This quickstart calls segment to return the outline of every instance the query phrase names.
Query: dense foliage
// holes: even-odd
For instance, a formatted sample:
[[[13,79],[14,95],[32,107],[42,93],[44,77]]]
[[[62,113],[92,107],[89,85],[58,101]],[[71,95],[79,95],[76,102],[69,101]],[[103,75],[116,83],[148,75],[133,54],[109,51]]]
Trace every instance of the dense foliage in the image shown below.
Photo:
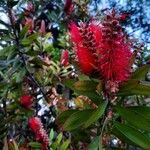
[[[145,42],[148,47],[148,41],[147,37],[142,37],[139,41],[130,35],[128,35],[128,25],[134,26],[130,9],[124,10],[119,7],[99,10],[100,2],[87,0],[50,0],[34,0],[30,1],[26,0],[1,0],[0,5],[0,13],[5,14],[5,18],[0,18],[0,87],[0,149],[7,150],[28,150],[32,149],[41,150],[94,150],[125,149],[136,148],[150,150],[150,106],[149,108],[150,84],[149,72],[150,66],[150,59],[148,48],[142,43]],[[144,35],[149,34],[145,28]],[[139,25],[138,28],[144,28]],[[110,6],[114,5],[110,2]]]

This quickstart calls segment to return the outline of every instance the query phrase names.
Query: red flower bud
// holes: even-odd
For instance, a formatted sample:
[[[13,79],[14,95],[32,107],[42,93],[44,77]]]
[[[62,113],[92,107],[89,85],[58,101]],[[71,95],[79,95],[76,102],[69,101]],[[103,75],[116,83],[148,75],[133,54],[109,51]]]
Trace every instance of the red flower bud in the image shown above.
[[[63,50],[61,56],[61,61],[60,59],[61,65],[66,66],[69,64],[69,51],[67,50]]]
[[[34,22],[32,18],[25,18],[25,25],[28,26],[29,26],[29,28],[28,32],[31,33],[33,31],[34,27]]]
[[[46,31],[45,27],[46,29],[45,25],[45,21],[43,19],[41,22],[40,31],[38,31],[42,34],[40,35],[44,35],[46,32]]]
[[[22,96],[21,96],[20,100],[20,104],[25,108],[30,108],[33,102],[33,97],[28,95],[24,95]]]
[[[67,14],[70,14],[73,9],[73,7],[72,0],[66,0],[64,8],[64,12]]]

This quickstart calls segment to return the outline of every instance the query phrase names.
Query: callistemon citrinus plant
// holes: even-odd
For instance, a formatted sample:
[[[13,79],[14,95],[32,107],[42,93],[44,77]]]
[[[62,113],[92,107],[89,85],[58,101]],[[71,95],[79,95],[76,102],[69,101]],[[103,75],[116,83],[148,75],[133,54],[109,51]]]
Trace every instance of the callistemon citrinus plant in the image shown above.
[[[145,127],[143,127],[138,119],[141,109],[149,109],[148,107],[138,106],[140,104],[135,104],[137,107],[128,107],[128,96],[149,95],[148,90],[150,93],[149,83],[140,80],[145,80],[145,75],[150,68],[150,66],[148,65],[143,66],[134,72],[133,66],[136,59],[136,55],[141,52],[141,46],[134,47],[135,45],[126,34],[122,26],[122,22],[126,18],[122,18],[123,14],[118,16],[114,9],[110,12],[108,12],[99,20],[93,18],[89,21],[85,22],[80,21],[78,22],[72,21],[69,25],[70,42],[72,43],[72,48],[79,66],[79,77],[77,81],[76,80],[66,81],[65,84],[74,91],[75,94],[81,96],[75,98],[76,110],[66,111],[59,116],[57,120],[62,119],[63,126],[65,130],[72,131],[72,135],[76,140],[76,136],[75,132],[84,132],[87,127],[90,138],[93,138],[93,142],[87,146],[84,142],[84,148],[95,149],[109,149],[112,141],[115,137],[115,136],[127,142],[128,140],[145,149],[149,149],[150,143],[148,139],[143,136],[142,131],[150,131],[149,127],[150,123],[146,123]],[[125,147],[122,142],[120,147]],[[145,91],[142,91],[143,87]]]
[[[105,16],[102,21],[96,22],[97,21],[92,21],[88,23],[86,23],[80,22],[79,25],[75,24],[76,23],[71,23],[70,27],[70,31],[71,41],[73,42],[74,48],[80,67],[81,71],[86,74],[89,75],[94,73],[94,71],[98,73],[99,75],[99,79],[102,79],[104,83],[105,87],[105,91],[107,94],[110,93],[115,93],[117,92],[119,87],[118,87],[122,82],[127,80],[129,78],[131,69],[131,61],[132,55],[131,48],[131,44],[127,39],[125,34],[124,33],[120,24],[120,16],[116,15],[115,11],[113,9],[113,11]]]

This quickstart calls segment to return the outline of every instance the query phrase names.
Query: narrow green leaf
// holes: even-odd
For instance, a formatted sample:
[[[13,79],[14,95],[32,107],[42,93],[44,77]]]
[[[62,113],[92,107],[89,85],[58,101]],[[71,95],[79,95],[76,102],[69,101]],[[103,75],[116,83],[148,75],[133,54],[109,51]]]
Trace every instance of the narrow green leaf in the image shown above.
[[[104,103],[103,101],[103,103],[99,105],[98,109],[91,114],[91,115],[85,123],[84,128],[86,128],[95,122],[100,118],[101,118],[103,114],[105,111],[107,104],[106,100]]]
[[[22,38],[23,38],[28,31],[30,27],[31,26],[26,26],[28,25],[24,26],[19,35],[21,39]]]
[[[150,141],[143,133],[139,131],[134,128],[128,126],[117,122],[115,122],[114,125],[124,136],[130,140],[138,145],[142,148],[148,150],[149,150],[150,146]]]
[[[66,121],[64,125],[64,129],[67,130],[73,130],[80,127],[81,129],[82,127],[82,126],[87,120],[91,115],[92,114],[94,110],[92,109],[86,109],[88,110],[83,110],[73,113]]]
[[[58,133],[60,134],[57,136],[57,142],[59,145],[61,141],[63,136],[62,133]]]
[[[61,149],[62,150],[67,150],[68,147],[70,143],[70,140],[67,140],[62,144]]]
[[[149,131],[150,133],[150,117],[149,119],[145,117],[142,113],[138,112],[138,109],[134,110],[136,109],[125,108],[121,107],[116,107],[117,112],[126,120],[134,126],[138,128],[142,129],[146,131]],[[139,108],[140,110],[140,107]]]
[[[68,110],[63,112],[57,117],[56,121],[57,119],[56,123],[57,122],[60,124],[66,123],[65,122],[70,116],[76,112],[78,112],[78,110]]]
[[[51,142],[54,138],[54,131],[55,130],[51,129],[49,134],[49,138]]]
[[[100,142],[100,138],[101,137],[97,136],[96,137],[92,139],[92,141],[88,146],[88,150],[98,150]]]
[[[145,65],[141,67],[136,70],[133,74],[131,78],[134,79],[145,80],[145,77],[147,73],[150,69],[150,65]]]
[[[131,80],[133,79],[130,80],[126,83],[120,87],[120,89],[118,93],[119,96],[125,96],[138,95],[142,95],[149,96],[150,94],[150,82],[143,81],[137,80]]]
[[[146,119],[150,120],[150,107],[148,106],[134,106],[126,108],[130,111],[131,109],[131,111],[135,111],[143,115]]]
[[[41,144],[37,142],[30,142],[29,145],[31,148],[41,149]]]

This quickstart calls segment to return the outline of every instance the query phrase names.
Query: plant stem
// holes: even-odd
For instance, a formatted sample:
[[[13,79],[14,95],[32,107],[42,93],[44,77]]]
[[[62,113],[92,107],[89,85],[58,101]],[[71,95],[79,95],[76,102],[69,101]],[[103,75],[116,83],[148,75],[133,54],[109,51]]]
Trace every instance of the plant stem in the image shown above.
[[[33,82],[36,86],[37,87],[38,87],[45,100],[48,101],[47,97],[45,93],[41,87],[41,85],[36,81],[34,77],[30,72],[27,67],[26,62],[24,55],[20,50],[20,45],[18,36],[14,25],[14,20],[13,19],[12,12],[11,8],[8,7],[8,11],[10,22],[12,26],[13,31],[15,38],[15,40],[17,48],[16,48],[21,59],[28,75]]]

